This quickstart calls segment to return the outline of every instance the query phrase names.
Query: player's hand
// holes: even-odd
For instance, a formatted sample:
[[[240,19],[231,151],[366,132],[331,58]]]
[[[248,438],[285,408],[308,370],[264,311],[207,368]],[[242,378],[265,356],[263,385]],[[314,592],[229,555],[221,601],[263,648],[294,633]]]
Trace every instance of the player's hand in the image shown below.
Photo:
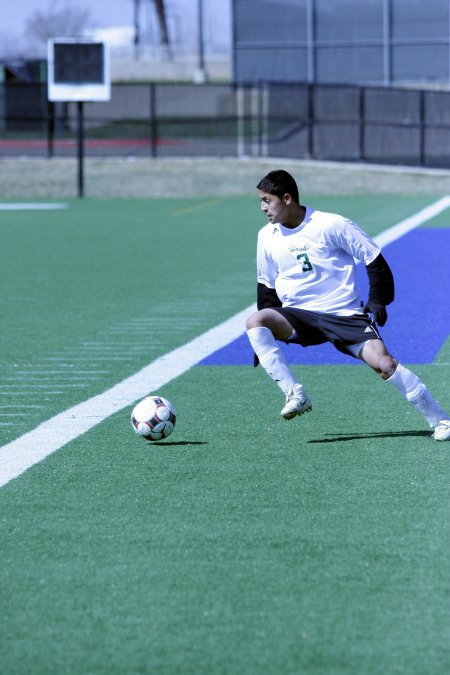
[[[373,319],[380,327],[384,326],[387,320],[387,314],[386,307],[383,305],[376,304],[372,302],[365,305],[364,311],[373,315]]]

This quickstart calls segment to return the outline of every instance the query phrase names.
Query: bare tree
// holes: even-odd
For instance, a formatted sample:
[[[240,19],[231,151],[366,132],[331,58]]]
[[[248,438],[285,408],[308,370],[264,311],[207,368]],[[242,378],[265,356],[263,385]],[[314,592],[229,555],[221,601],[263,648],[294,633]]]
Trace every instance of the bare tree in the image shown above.
[[[164,0],[154,0],[161,38],[161,42],[164,46],[169,47],[169,38],[167,22],[165,6]]]
[[[56,37],[73,37],[81,35],[83,30],[90,24],[90,13],[88,9],[75,6],[64,0],[51,0],[46,10],[36,10],[26,22],[26,36],[41,46],[46,45],[48,39]]]
[[[160,42],[166,49],[170,58],[169,40],[169,36],[167,23],[165,3],[164,0],[149,0],[150,3],[153,4],[156,14],[160,38]],[[141,26],[140,22],[141,0],[132,0],[133,8],[134,40],[133,39],[135,50],[135,58],[139,57],[141,42]]]

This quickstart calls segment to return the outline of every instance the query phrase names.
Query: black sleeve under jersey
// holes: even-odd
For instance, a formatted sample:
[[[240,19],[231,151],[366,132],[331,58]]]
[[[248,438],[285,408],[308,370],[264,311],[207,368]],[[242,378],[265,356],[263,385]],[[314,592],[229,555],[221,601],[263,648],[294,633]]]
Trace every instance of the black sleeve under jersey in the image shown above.
[[[258,283],[257,288],[257,309],[259,310],[272,307],[281,307],[282,304],[277,295],[275,289],[268,288],[265,284]]]
[[[282,304],[277,295],[275,289],[268,288],[268,287],[261,283],[258,283],[257,288],[257,309],[259,310],[268,308],[273,307],[281,307]],[[256,354],[254,354],[254,367],[258,366],[259,360]]]
[[[394,299],[394,281],[392,272],[387,262],[381,252],[373,262],[366,266],[367,273],[369,281],[369,293],[368,304],[373,304],[385,306],[391,303]]]

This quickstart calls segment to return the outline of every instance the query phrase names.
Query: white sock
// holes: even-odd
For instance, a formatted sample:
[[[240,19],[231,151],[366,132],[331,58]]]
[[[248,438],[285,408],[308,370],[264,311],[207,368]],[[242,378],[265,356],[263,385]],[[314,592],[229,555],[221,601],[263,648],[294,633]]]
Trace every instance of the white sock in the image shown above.
[[[299,384],[291,371],[279,346],[270,329],[266,327],[256,327],[248,330],[247,334],[254,351],[258,357],[261,365],[272,379],[274,380],[285,394],[295,385],[303,389],[302,385]]]
[[[441,420],[448,419],[447,414],[433,398],[425,385],[413,372],[399,364],[394,373],[387,381],[394,385],[400,392],[416,409],[429,423],[431,427],[437,426]]]

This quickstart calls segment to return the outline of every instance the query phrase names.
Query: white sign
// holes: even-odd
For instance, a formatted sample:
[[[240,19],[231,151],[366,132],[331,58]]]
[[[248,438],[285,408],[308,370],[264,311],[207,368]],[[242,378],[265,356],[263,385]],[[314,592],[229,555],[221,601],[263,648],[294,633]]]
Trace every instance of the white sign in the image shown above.
[[[48,41],[48,100],[53,101],[106,101],[110,99],[111,93],[110,55],[106,43],[82,38],[59,38]]]

